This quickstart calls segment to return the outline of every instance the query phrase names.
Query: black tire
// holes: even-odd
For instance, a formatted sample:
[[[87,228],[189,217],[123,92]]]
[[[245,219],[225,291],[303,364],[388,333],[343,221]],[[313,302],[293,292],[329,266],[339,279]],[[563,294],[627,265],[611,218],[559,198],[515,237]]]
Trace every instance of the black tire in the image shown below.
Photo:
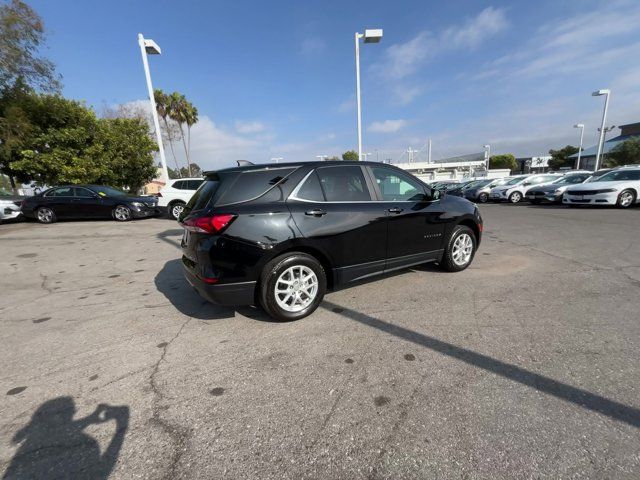
[[[476,252],[477,244],[476,237],[472,229],[464,225],[457,225],[453,230],[446,244],[445,250],[440,265],[443,270],[450,272],[458,272],[467,268],[472,262]],[[468,259],[463,263],[458,262],[454,257],[454,246],[457,239],[465,234],[470,237],[472,244],[472,250]]]
[[[510,203],[519,203],[522,199],[523,198],[521,193],[517,191],[515,191],[509,195],[508,199]]]
[[[124,222],[132,220],[133,216],[131,209],[125,205],[118,205],[113,209],[112,215],[115,220],[120,222]]]
[[[259,286],[259,296],[260,304],[271,317],[278,321],[288,321],[297,320],[306,317],[315,311],[321,302],[326,292],[326,274],[323,267],[313,256],[299,252],[291,252],[275,258],[265,265],[261,275]],[[315,274],[317,281],[317,287],[315,295],[310,304],[298,311],[288,311],[280,305],[276,297],[276,284],[283,285],[277,281],[289,268],[298,266],[309,269]],[[286,294],[284,298],[279,299],[285,302]]]
[[[174,220],[178,220],[178,218],[187,203],[180,201],[174,201],[169,204],[167,211],[169,217]]]
[[[57,218],[53,210],[47,207],[39,207],[36,211],[36,220],[40,223],[46,224],[50,224],[56,222]]]
[[[619,195],[616,204],[617,208],[629,208],[635,204],[636,200],[636,191],[629,189],[624,189]]]
[[[478,202],[481,203],[487,203],[489,196],[487,193],[481,193],[478,197]]]

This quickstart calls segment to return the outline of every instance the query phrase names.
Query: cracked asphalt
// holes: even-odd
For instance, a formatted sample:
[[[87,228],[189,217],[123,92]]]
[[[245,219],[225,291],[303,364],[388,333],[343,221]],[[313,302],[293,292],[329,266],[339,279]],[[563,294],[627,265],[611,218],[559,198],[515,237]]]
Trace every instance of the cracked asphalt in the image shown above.
[[[180,227],[168,220],[154,219],[118,224],[111,222],[62,222],[47,226],[28,223],[0,225],[0,396],[0,473],[6,478],[228,478],[232,479],[589,478],[640,478],[640,210],[572,209],[518,205],[482,205],[486,233],[472,267],[458,274],[442,273],[434,265],[411,269],[329,294],[315,315],[294,323],[274,323],[255,308],[224,309],[203,302],[182,278],[179,260]]]

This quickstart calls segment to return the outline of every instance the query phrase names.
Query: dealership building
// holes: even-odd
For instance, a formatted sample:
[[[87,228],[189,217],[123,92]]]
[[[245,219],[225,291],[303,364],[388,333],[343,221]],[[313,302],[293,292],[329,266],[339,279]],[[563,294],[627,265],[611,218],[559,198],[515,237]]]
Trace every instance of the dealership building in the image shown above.
[[[621,134],[606,141],[603,146],[602,154],[605,159],[608,153],[617,146],[627,140],[633,138],[640,138],[640,122],[618,126]],[[595,161],[597,153],[598,145],[590,147],[582,151],[579,169],[594,170],[595,168]],[[578,155],[577,153],[569,157],[577,161]]]

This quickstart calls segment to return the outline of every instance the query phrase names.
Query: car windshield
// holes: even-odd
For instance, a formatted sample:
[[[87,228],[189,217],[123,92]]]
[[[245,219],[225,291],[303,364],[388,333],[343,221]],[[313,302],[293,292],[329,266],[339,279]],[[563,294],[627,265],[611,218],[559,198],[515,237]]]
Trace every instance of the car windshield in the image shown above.
[[[550,183],[555,185],[560,184],[574,184],[583,183],[589,176],[588,174],[585,174],[581,175],[568,175],[560,178]]]
[[[95,186],[90,188],[92,190],[102,197],[107,196],[125,196],[126,193],[118,189],[112,187],[106,186]]]
[[[612,171],[593,180],[593,182],[597,182],[618,181],[640,180],[640,169],[622,169],[618,170]]]
[[[524,180],[524,177],[516,177],[504,183],[504,185],[514,185]]]

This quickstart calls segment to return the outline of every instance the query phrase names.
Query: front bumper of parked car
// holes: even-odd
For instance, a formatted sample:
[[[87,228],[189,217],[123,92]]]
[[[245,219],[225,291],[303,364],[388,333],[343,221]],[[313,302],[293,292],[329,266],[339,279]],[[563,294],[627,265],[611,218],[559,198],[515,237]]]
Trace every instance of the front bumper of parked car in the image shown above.
[[[618,195],[618,191],[592,191],[584,190],[586,191],[569,192],[565,192],[562,202],[566,205],[614,205],[617,203]]]
[[[21,216],[22,212],[19,204],[13,203],[4,202],[0,204],[0,220],[4,221],[16,219]]]
[[[134,218],[144,218],[148,217],[161,215],[162,212],[156,203],[149,203],[135,202],[130,205]]]
[[[525,198],[529,201],[537,201],[541,202],[543,201],[557,203],[561,203],[563,195],[562,193],[556,194],[552,191],[528,191]]]

